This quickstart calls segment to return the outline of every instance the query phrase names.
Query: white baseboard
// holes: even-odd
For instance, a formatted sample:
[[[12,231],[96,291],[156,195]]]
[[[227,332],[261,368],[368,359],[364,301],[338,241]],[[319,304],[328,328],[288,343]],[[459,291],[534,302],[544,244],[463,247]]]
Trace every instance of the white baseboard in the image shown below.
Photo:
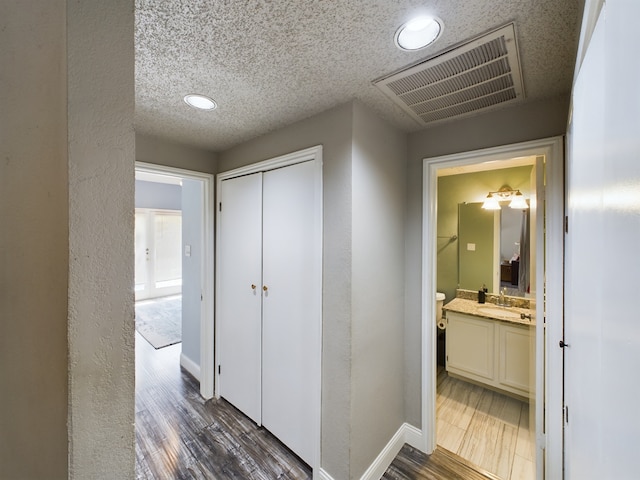
[[[334,480],[333,477],[324,470],[322,469],[320,469],[318,474],[317,476],[317,480]]]
[[[180,358],[180,365],[192,375],[196,380],[200,381],[200,366],[188,357],[181,353]]]
[[[360,480],[378,480],[382,477],[405,443],[417,448],[421,448],[422,440],[422,431],[407,423],[404,423],[394,435],[378,456],[362,476]]]
[[[405,422],[398,430],[359,480],[378,480],[382,477],[401,449],[404,444],[406,443],[417,449],[422,450],[423,446],[423,439],[421,430]],[[334,480],[332,476],[324,470],[320,469],[317,475],[314,475],[314,480]]]

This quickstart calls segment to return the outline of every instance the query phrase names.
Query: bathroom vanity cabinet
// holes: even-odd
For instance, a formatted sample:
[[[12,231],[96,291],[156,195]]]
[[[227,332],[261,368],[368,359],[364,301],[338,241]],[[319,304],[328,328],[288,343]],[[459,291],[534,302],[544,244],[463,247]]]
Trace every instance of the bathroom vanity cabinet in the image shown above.
[[[535,328],[531,326],[483,317],[448,311],[447,315],[446,344],[446,370],[451,373],[495,388],[524,397],[529,397],[534,393],[530,390],[534,380],[530,378],[530,355]]]

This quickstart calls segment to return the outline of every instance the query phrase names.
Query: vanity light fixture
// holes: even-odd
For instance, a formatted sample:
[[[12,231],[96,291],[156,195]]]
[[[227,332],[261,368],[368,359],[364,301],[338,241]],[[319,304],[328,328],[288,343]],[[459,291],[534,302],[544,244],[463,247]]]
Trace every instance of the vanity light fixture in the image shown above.
[[[514,190],[506,185],[497,191],[489,192],[482,206],[483,209],[490,210],[500,210],[501,208],[499,202],[511,200],[508,207],[515,209],[528,209],[529,207],[522,193],[518,190]]]
[[[396,46],[401,49],[407,51],[414,51],[424,48],[433,43],[438,39],[442,32],[442,21],[434,17],[424,15],[416,17],[410,20],[404,24],[396,31],[394,39]]]
[[[189,94],[184,97],[185,103],[192,107],[201,110],[205,110],[209,111],[217,108],[217,103],[210,98],[204,95],[198,94]]]

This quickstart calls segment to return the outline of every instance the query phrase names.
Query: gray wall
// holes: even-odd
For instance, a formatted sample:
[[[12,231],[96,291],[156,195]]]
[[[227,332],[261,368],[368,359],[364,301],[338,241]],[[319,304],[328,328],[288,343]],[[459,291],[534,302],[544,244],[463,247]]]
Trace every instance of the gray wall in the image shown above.
[[[405,399],[406,421],[417,427],[421,426],[421,325],[422,205],[422,160],[426,158],[561,135],[565,134],[568,111],[568,97],[560,97],[525,104],[426,129],[409,135],[408,142],[408,197],[406,223],[405,338],[405,356],[406,368]]]
[[[203,211],[202,206],[203,182],[198,180],[183,179],[182,192],[182,203],[183,207],[182,218],[182,340],[181,346],[183,355],[196,365],[200,367],[200,329],[203,251],[203,232],[202,225]],[[185,248],[188,244],[192,250],[190,256],[185,256]]]
[[[67,340],[68,226],[68,182],[67,129],[65,0],[38,2],[0,2],[0,128],[0,259],[0,400],[0,478],[66,479],[68,447],[67,422]]]
[[[135,155],[133,119],[134,113],[134,0],[115,0],[108,2],[66,2],[68,91],[69,219],[69,396],[70,414],[69,479],[130,478],[135,465],[134,430],[134,324],[133,320],[134,244],[134,161]],[[24,31],[30,36],[32,27]]]
[[[217,153],[179,144],[174,142],[145,135],[140,134],[136,134],[135,138],[136,160],[143,162],[167,166],[205,173],[217,173]]]
[[[182,200],[182,189],[180,185],[159,183],[139,180],[135,180],[135,208],[142,208],[164,209],[175,210],[181,210]]]
[[[404,222],[406,151],[406,135],[391,128],[357,103],[350,103],[241,145],[220,155],[220,172],[319,144],[323,145],[324,225],[323,339],[322,467],[335,478],[359,478],[369,466],[404,421],[403,384],[404,360],[403,354],[404,284]]]
[[[322,467],[337,479],[349,479],[350,437],[351,303],[351,210],[352,177],[351,168],[353,105],[346,104],[279,130],[244,143],[219,155],[219,171],[221,172],[320,144],[323,146],[323,294],[323,354],[322,407]]]
[[[353,133],[352,210],[352,299],[351,448],[351,478],[360,478],[404,422],[403,386],[404,354],[403,324],[404,317],[404,214],[406,187],[406,134],[396,130],[356,103],[354,109]]]

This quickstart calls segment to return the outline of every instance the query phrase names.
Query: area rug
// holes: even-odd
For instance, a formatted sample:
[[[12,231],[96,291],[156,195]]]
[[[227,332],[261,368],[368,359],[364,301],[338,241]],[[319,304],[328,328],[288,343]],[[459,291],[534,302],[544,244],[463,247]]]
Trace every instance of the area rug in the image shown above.
[[[181,342],[182,318],[182,303],[181,296],[173,296],[164,298],[136,302],[135,309],[135,318],[136,330],[156,349],[158,349]]]

